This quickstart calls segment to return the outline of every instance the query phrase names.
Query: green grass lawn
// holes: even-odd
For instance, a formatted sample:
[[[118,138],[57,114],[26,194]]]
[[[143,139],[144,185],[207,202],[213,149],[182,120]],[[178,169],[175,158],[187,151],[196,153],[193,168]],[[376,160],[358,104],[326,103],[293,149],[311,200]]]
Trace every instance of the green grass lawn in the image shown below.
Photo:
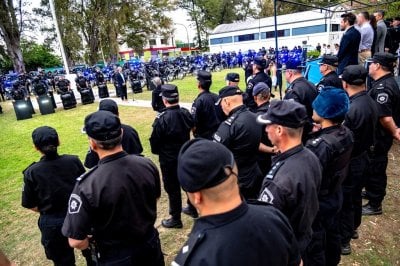
[[[80,105],[70,110],[57,109],[56,113],[44,116],[36,114],[32,119],[17,121],[11,103],[1,103],[5,114],[0,115],[1,134],[0,152],[0,248],[14,261],[19,265],[52,265],[45,257],[40,241],[40,234],[37,225],[38,215],[21,207],[20,202],[22,182],[22,172],[30,163],[39,160],[39,154],[32,145],[31,134],[32,130],[38,126],[47,125],[57,129],[61,143],[59,154],[76,154],[83,160],[88,148],[87,136],[81,133],[84,117],[88,114],[97,110],[98,104]],[[360,233],[362,238],[356,244],[354,255],[344,258],[343,265],[399,265],[400,258],[398,248],[400,243],[399,234],[399,220],[397,206],[398,207],[400,186],[398,181],[392,177],[398,175],[398,171],[393,171],[390,175],[387,205],[384,216],[367,218]],[[165,229],[159,226],[161,219],[168,217],[168,204],[164,190],[158,206],[158,217],[156,225],[160,232],[161,242],[168,266],[185,241],[192,225],[191,219],[183,215],[184,228],[180,230],[176,229]],[[122,122],[133,126],[139,133],[144,149],[144,154],[158,164],[158,157],[151,154],[148,140],[151,133],[151,125],[154,119],[155,115],[151,108],[120,106],[120,114]],[[172,82],[178,85],[182,101],[191,103],[198,93],[194,77],[186,77],[183,81]],[[217,92],[225,85],[224,78],[228,70],[213,74],[213,81],[212,91]],[[151,92],[145,91],[144,93],[135,95],[135,99],[151,100]],[[390,165],[399,165],[398,159],[395,155]],[[235,69],[239,74],[243,77],[243,69]],[[79,258],[77,265],[83,265],[83,259]],[[373,228],[377,229],[370,233]],[[130,100],[133,95],[129,95]]]

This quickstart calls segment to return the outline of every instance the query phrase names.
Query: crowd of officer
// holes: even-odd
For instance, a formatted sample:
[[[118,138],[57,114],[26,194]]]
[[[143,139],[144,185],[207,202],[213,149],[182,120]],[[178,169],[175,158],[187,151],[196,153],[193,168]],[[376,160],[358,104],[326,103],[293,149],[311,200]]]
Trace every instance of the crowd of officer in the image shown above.
[[[283,100],[271,100],[271,78],[266,74],[270,65],[266,58],[256,57],[251,65],[252,74],[245,89],[239,89],[240,74],[227,73],[226,84],[217,94],[211,93],[212,75],[205,71],[199,71],[197,78],[198,95],[189,111],[179,105],[179,91],[177,86],[153,80],[158,91],[153,107],[157,111],[149,141],[152,153],[158,154],[164,188],[168,196],[170,218],[162,220],[161,225],[166,228],[182,228],[181,212],[195,218],[193,229],[172,265],[300,265],[338,265],[340,256],[351,253],[350,240],[358,237],[357,229],[361,223],[361,215],[381,214],[386,185],[387,156],[394,139],[400,140],[400,90],[392,75],[396,58],[388,53],[375,53],[368,70],[358,65],[345,67],[341,76],[335,75],[338,59],[327,55],[322,59],[320,69],[324,76],[317,88],[303,77],[299,63],[289,60],[286,65],[285,77],[289,85]],[[85,163],[90,169],[86,173],[77,157],[57,154],[58,133],[50,127],[39,127],[32,132],[32,141],[42,156],[40,161],[29,166],[24,172],[23,206],[40,213],[39,226],[46,255],[57,265],[73,265],[75,259],[68,246],[82,250],[88,264],[97,263],[101,265],[164,265],[158,231],[154,226],[157,215],[157,199],[162,195],[159,171],[153,162],[141,155],[143,149],[137,131],[129,126],[121,124],[117,105],[112,99],[100,101],[99,111],[89,114],[84,120],[84,130],[88,136],[89,148]],[[362,207],[361,193],[364,186],[369,203]],[[181,190],[185,191],[188,205],[183,208]],[[366,86],[367,73],[373,81],[371,87]]]

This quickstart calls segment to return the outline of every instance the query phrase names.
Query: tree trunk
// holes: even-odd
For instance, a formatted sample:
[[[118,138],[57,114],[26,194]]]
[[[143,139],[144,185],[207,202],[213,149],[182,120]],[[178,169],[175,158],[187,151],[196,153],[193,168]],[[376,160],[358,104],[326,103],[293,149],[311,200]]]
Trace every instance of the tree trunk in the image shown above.
[[[17,21],[13,4],[13,0],[0,0],[0,34],[6,44],[7,52],[9,56],[12,61],[14,67],[14,71],[20,73],[25,72],[25,65],[24,65],[22,53],[20,45],[20,34],[19,27]]]

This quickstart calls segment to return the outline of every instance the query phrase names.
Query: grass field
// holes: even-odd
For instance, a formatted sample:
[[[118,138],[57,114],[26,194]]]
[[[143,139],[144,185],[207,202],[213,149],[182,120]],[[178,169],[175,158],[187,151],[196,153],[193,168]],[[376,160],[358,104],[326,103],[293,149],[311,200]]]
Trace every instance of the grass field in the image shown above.
[[[32,146],[31,135],[32,130],[38,126],[47,125],[56,128],[59,134],[61,142],[58,153],[76,154],[83,160],[88,147],[87,138],[81,131],[84,117],[97,109],[98,103],[78,107],[70,110],[57,109],[55,114],[43,116],[36,114],[32,119],[16,121],[11,102],[1,103],[4,113],[0,117],[1,133],[0,152],[0,248],[14,261],[19,265],[52,265],[45,257],[40,241],[40,234],[37,225],[38,215],[21,207],[20,203],[22,180],[22,172],[31,162],[39,160],[39,155]],[[390,155],[388,194],[384,206],[384,215],[365,218],[360,233],[360,239],[353,242],[353,255],[343,258],[342,265],[400,265],[400,253],[398,249],[400,242],[400,222],[397,208],[400,201],[399,162],[399,146],[395,144]],[[158,217],[156,225],[160,232],[161,242],[168,266],[185,241],[192,225],[192,219],[183,215],[184,229],[165,229],[160,226],[160,221],[168,216],[168,203],[164,190],[158,206]],[[148,140],[151,132],[151,125],[155,115],[151,108],[120,106],[121,121],[132,126],[139,132],[144,149],[144,154],[158,164],[158,158],[151,154]],[[183,81],[172,82],[178,85],[182,101],[191,103],[197,94],[196,83],[194,77],[186,77]],[[224,78],[227,71],[213,74],[214,83],[211,90],[216,92],[224,86]],[[146,91],[141,94],[135,95],[135,99],[150,100],[151,93]],[[83,265],[83,259],[79,258],[77,265]],[[236,70],[243,78],[243,72],[240,68]],[[127,97],[132,100],[132,94]]]

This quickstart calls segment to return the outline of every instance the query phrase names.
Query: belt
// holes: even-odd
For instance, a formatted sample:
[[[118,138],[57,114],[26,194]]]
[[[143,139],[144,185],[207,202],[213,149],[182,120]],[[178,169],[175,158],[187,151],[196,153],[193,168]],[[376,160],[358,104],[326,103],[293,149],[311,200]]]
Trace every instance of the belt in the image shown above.
[[[360,50],[360,53],[367,52],[371,51],[371,49],[364,49]]]

